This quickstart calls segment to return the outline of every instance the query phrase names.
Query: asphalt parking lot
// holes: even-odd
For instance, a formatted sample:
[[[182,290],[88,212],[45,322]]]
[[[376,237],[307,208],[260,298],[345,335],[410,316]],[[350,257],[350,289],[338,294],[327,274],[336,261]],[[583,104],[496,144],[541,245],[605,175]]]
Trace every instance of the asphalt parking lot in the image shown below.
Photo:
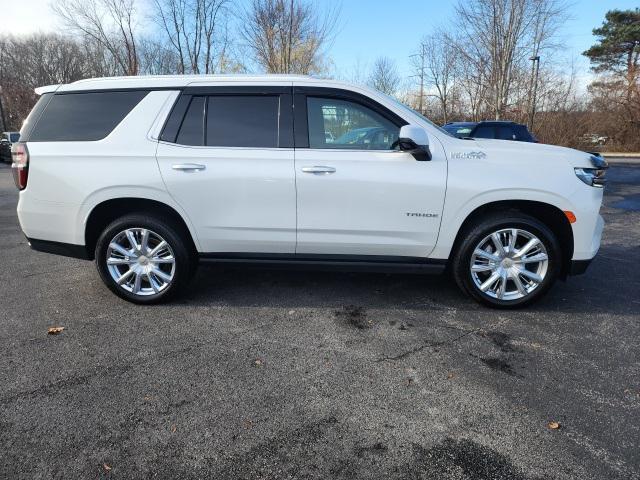
[[[201,268],[188,296],[167,306],[137,307],[118,299],[102,285],[92,263],[31,252],[19,229],[15,212],[17,196],[8,167],[1,165],[0,178],[0,478],[341,479],[640,479],[640,166],[613,166],[603,211],[607,223],[601,251],[586,274],[558,284],[543,301],[526,310],[502,312],[486,309],[465,298],[446,277]],[[65,326],[59,336],[46,335],[50,326]],[[559,422],[560,429],[549,429],[548,422]]]

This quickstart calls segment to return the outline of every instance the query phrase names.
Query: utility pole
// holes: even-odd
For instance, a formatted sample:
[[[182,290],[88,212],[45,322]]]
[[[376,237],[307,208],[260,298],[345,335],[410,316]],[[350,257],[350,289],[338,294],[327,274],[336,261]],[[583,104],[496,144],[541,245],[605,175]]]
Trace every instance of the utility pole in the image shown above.
[[[528,127],[530,131],[533,131],[534,121],[536,110],[536,104],[537,90],[539,73],[540,55],[531,56],[530,60],[534,63],[532,63],[532,75],[530,92],[529,111],[530,109]]]

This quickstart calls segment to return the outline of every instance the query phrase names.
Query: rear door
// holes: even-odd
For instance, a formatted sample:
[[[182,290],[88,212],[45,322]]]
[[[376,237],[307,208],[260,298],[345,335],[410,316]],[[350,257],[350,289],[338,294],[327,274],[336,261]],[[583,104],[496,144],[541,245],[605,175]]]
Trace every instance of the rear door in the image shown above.
[[[170,193],[187,213],[196,229],[203,253],[294,253],[296,238],[296,200],[294,162],[291,88],[284,86],[230,87],[188,87],[178,99],[162,133],[157,152],[157,159],[163,178]]]
[[[426,257],[434,247],[437,239],[446,185],[446,160],[443,149],[434,140],[432,161],[417,161],[412,155],[398,150],[396,146],[400,127],[407,122],[370,98],[347,90],[296,87],[294,99],[296,148],[297,209],[298,231],[296,253],[303,254],[346,255],[395,257],[399,256]]]

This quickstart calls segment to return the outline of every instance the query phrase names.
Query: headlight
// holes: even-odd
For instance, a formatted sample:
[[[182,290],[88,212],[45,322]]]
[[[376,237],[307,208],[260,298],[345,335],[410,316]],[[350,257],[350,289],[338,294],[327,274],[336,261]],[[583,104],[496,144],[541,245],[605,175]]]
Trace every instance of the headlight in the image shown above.
[[[605,173],[605,169],[589,168],[575,168],[575,173],[578,178],[586,184],[590,186],[598,187],[602,188],[606,182],[604,177]]]
[[[605,175],[606,170],[609,166],[602,156],[595,154],[590,156],[590,160],[594,168],[574,168],[577,177],[587,185],[602,188],[606,182]]]

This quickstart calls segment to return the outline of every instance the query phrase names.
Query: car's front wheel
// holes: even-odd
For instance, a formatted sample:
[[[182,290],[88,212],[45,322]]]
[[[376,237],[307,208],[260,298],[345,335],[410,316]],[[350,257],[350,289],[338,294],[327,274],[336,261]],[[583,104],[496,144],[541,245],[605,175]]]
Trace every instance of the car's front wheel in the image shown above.
[[[194,268],[187,241],[176,226],[154,217],[141,214],[131,214],[118,219],[106,227],[100,236],[96,245],[95,256],[98,271],[105,284],[117,295],[131,302],[143,304],[157,303],[167,300],[182,290],[192,276]]]
[[[503,214],[486,217],[467,230],[453,260],[453,271],[455,279],[462,290],[481,303],[497,308],[510,308],[524,306],[540,298],[552,285],[556,279],[560,270],[561,252],[556,235],[545,225],[536,219],[525,214],[517,212],[504,212]]]

